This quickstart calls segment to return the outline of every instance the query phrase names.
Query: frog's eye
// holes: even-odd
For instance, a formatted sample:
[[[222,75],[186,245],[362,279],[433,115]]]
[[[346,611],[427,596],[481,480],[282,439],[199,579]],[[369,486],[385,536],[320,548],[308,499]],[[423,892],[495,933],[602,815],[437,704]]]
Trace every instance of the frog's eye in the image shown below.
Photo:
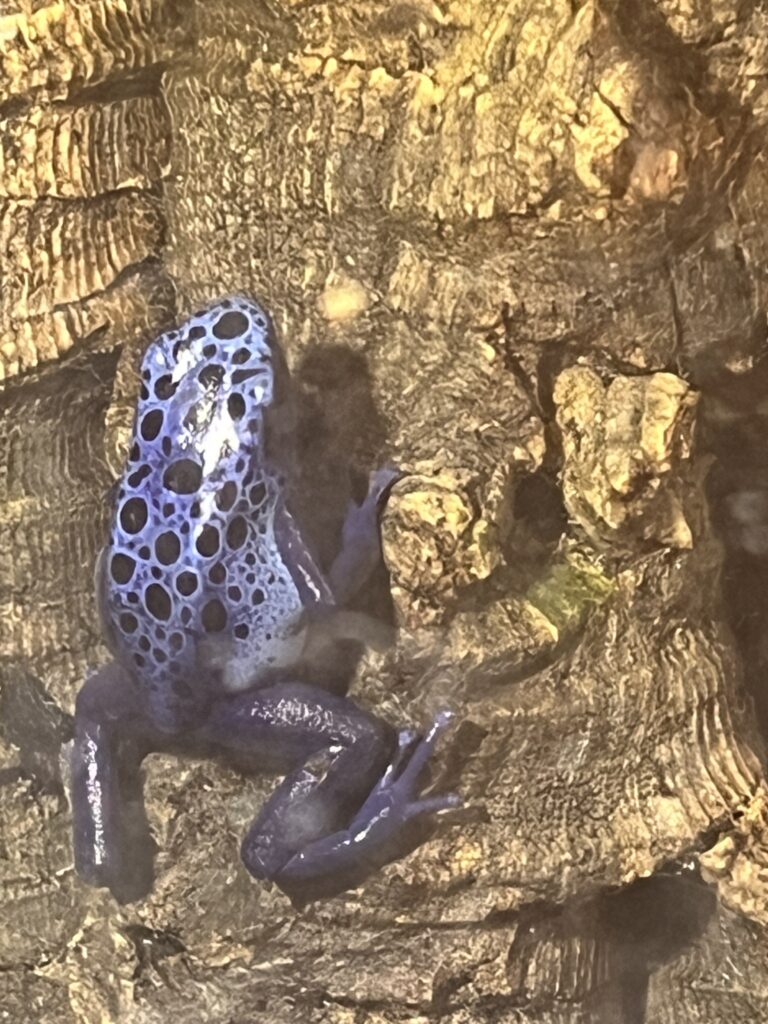
[[[242,312],[232,311],[224,314],[216,323],[213,327],[213,333],[216,338],[223,340],[230,340],[245,334],[249,327],[249,320]]]

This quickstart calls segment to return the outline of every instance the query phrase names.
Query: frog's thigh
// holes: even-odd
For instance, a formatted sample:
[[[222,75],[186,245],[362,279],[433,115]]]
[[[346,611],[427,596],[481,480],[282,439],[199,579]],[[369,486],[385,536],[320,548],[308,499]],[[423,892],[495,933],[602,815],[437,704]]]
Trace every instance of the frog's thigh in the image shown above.
[[[71,792],[75,865],[78,874],[89,884],[109,887],[117,898],[125,901],[139,897],[151,888],[153,848],[143,805],[139,767],[151,741],[151,729],[134,702],[131,680],[119,666],[112,663],[88,679],[78,694],[75,715],[75,735],[71,758]]]
[[[396,745],[396,734],[388,724],[361,709],[349,700],[307,685],[285,683],[216,701],[201,732],[209,743],[237,759],[245,759],[256,746],[260,761],[291,772],[270,796],[243,843],[242,857],[250,873],[259,878],[274,878],[294,854],[313,841],[337,831],[352,819],[386,768]]]

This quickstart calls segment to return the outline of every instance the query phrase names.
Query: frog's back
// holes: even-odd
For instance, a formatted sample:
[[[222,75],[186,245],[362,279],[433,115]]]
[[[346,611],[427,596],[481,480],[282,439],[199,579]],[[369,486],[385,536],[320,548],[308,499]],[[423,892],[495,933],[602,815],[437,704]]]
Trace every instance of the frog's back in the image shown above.
[[[117,656],[144,689],[149,709],[158,727],[173,730],[191,726],[203,713],[216,681],[204,652],[223,648],[247,664],[266,650],[300,612],[301,603],[294,580],[279,556],[277,533],[282,484],[278,471],[266,457],[265,430],[286,373],[265,311],[251,299],[231,298],[195,315],[179,329],[167,332],[148,348],[142,366],[142,384],[129,460],[120,487],[111,537],[104,559],[101,600],[108,630]]]

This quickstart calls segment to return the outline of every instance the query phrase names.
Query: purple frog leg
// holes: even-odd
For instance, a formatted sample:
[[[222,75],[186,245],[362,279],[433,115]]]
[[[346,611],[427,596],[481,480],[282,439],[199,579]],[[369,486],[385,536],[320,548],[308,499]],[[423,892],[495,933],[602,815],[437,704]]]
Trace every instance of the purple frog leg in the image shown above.
[[[434,814],[462,806],[462,798],[454,793],[420,796],[420,785],[422,777],[440,735],[448,726],[453,716],[448,710],[436,714],[426,735],[421,738],[409,758],[406,754],[413,748],[412,732],[402,732],[398,749],[392,761],[349,825],[333,834],[318,838],[293,856],[274,879],[299,907],[315,899],[332,896],[358,885],[385,865],[408,854],[423,842],[425,819]],[[258,819],[248,836],[259,830]]]
[[[283,684],[216,703],[202,732],[233,755],[245,746],[274,746],[281,756],[292,747],[301,766],[292,771],[273,793],[248,831],[240,849],[245,865],[255,878],[273,880],[298,906],[354,888],[387,863],[409,853],[424,840],[424,817],[462,804],[457,794],[420,797],[422,776],[439,737],[453,717],[448,711],[438,714],[426,736],[420,741],[410,729],[397,736],[385,722],[359,709],[352,701],[300,684]]]
[[[91,885],[108,887],[119,900],[126,901],[142,896],[151,888],[153,848],[141,793],[140,763],[146,753],[159,746],[159,737],[153,738],[154,730],[137,705],[131,679],[116,663],[107,666],[88,679],[76,698],[75,735],[71,758],[71,791],[75,864],[78,875]]]
[[[72,759],[72,793],[76,870],[90,884],[107,886],[119,900],[133,899],[151,889],[151,843],[141,798],[139,763],[152,750],[212,756],[255,769],[289,772],[259,813],[241,845],[244,863],[254,877],[272,880],[299,905],[353,888],[385,864],[409,852],[424,839],[423,827],[413,828],[416,820],[461,803],[455,794],[420,797],[420,780],[438,737],[451,718],[447,711],[439,715],[422,741],[411,730],[398,735],[387,723],[363,710],[350,700],[301,683],[281,684],[213,701],[200,727],[177,737],[155,730],[133,699],[129,676],[113,664],[90,679],[79,694],[76,710],[76,733]]]
[[[368,493],[361,505],[350,503],[342,530],[341,548],[328,573],[328,580],[337,605],[343,607],[352,599],[367,581],[375,569],[382,563],[381,540],[379,524],[381,512],[394,485],[407,474],[393,467],[384,467],[373,472],[370,477]]]

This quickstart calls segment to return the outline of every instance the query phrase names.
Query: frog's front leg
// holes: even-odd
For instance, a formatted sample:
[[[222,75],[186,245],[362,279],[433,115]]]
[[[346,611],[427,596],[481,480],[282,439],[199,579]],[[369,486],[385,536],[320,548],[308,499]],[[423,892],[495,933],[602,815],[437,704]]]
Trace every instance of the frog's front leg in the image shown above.
[[[128,901],[144,894],[151,887],[153,846],[144,810],[139,769],[141,761],[150,746],[152,729],[135,702],[132,680],[117,664],[110,664],[88,679],[78,694],[75,715],[75,735],[71,758],[71,792],[75,865],[78,875],[91,885],[108,887],[119,900]]]
[[[341,549],[328,572],[328,580],[337,605],[342,607],[355,596],[382,561],[380,527],[380,516],[392,488],[405,474],[389,466],[375,471],[370,476],[368,493],[361,505],[350,503],[342,529]]]
[[[246,867],[254,877],[272,880],[299,905],[354,888],[385,864],[413,850],[424,839],[424,816],[458,805],[461,800],[454,794],[420,797],[422,775],[438,736],[451,718],[446,712],[437,717],[426,737],[419,742],[411,731],[398,735],[384,722],[360,709],[351,701],[302,684],[283,684],[217,701],[202,734],[224,753],[240,757],[250,745],[257,744],[261,756],[276,763],[286,759],[302,765],[289,774],[266,803],[244,839],[241,852]]]

